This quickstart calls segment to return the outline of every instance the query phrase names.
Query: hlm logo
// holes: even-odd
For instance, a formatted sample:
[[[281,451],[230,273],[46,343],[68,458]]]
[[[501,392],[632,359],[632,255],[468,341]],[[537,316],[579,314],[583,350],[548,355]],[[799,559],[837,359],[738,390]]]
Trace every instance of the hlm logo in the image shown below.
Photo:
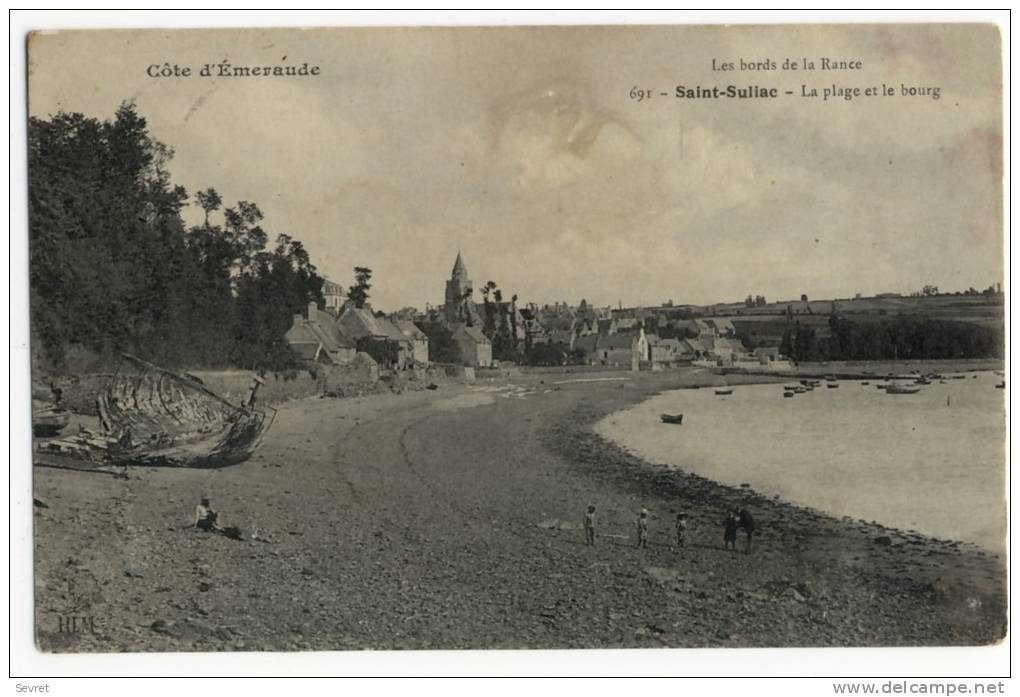
[[[93,616],[75,615],[62,615],[58,617],[58,632],[67,634],[95,633],[95,620]]]

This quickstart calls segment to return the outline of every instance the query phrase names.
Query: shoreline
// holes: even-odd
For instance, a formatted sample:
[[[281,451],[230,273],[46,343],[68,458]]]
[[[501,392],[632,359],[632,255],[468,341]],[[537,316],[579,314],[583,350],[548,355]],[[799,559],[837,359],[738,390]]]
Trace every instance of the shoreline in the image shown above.
[[[213,471],[138,467],[124,480],[76,471],[35,467],[36,616],[38,644],[45,651],[153,651],[818,646],[981,645],[1003,637],[1006,619],[1004,562],[967,548],[826,516],[762,497],[753,498],[759,531],[750,554],[723,552],[716,514],[746,492],[644,462],[595,436],[590,428],[596,419],[662,391],[721,379],[706,370],[665,374],[618,373],[618,381],[560,383],[542,374],[429,391],[337,399],[305,399],[285,403],[261,448],[245,463]],[[208,493],[227,524],[243,528],[244,542],[197,532],[188,525],[199,496]],[[56,618],[71,611],[96,617],[97,633],[78,637],[59,633]],[[681,552],[671,548],[671,520],[680,504],[691,516],[688,546]],[[599,505],[599,544],[586,548],[579,522],[585,503]],[[650,547],[633,548],[633,516],[645,506],[651,513]],[[740,382],[772,381],[747,375]]]
[[[773,383],[737,389],[735,397],[712,397],[712,390],[668,389],[596,420],[592,428],[598,436],[641,460],[698,475],[730,487],[742,487],[833,518],[878,523],[886,528],[921,534],[937,542],[958,542],[991,554],[1006,554],[1003,391],[990,389],[997,378],[986,372],[982,380],[950,380],[927,387],[908,406],[849,380],[840,380],[841,390],[820,390],[822,395],[801,400],[773,400],[782,391]],[[662,427],[659,414],[688,412],[684,427]],[[948,410],[950,395],[957,411]]]
[[[752,488],[727,485],[689,471],[649,461],[597,433],[594,428],[601,419],[669,391],[696,387],[688,384],[651,389],[616,403],[582,404],[546,429],[545,441],[551,450],[570,460],[576,469],[636,493],[640,497],[666,503],[672,510],[711,519],[713,511],[718,514],[735,507],[748,506],[754,511],[757,526],[755,544],[762,545],[762,535],[804,541],[803,529],[813,530],[815,540],[838,539],[850,544],[844,549],[834,549],[824,544],[809,553],[829,556],[828,562],[839,564],[849,556],[855,561],[874,562],[864,573],[870,584],[906,589],[907,595],[931,605],[929,611],[960,619],[962,607],[996,609],[968,628],[970,637],[960,645],[982,645],[996,643],[1006,635],[1006,559],[973,543],[938,538],[848,516],[838,517],[820,510],[761,494]],[[739,373],[741,384],[762,384],[777,376],[760,373]],[[927,564],[926,557],[951,557],[953,564],[940,568],[909,569]],[[929,641],[909,642],[905,645],[949,645],[933,636]],[[887,557],[899,554],[901,559],[874,559],[875,555]],[[968,370],[992,370],[996,367],[968,368]]]

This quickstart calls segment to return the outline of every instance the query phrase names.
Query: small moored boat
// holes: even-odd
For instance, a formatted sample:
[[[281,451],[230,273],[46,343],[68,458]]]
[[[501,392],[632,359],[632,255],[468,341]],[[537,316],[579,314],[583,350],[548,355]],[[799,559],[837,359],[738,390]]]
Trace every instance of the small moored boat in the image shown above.
[[[886,394],[914,394],[920,391],[920,387],[914,387],[899,385],[889,385],[886,389]]]
[[[715,389],[715,394],[723,396],[732,394],[733,390],[732,388],[722,388],[720,389]]]
[[[673,414],[663,413],[660,418],[663,423],[681,425],[683,420],[683,413]]]
[[[792,398],[796,392],[787,390],[788,391],[784,391],[783,396],[785,398]]]

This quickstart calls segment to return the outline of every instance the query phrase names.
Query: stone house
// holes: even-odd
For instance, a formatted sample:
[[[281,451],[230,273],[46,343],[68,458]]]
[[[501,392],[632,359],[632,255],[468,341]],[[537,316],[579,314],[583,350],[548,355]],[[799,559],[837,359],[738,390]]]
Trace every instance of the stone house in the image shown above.
[[[319,310],[313,301],[307,307],[307,318],[298,313],[293,316],[291,327],[284,336],[291,349],[305,361],[331,364],[346,365],[354,359],[356,352],[355,342],[345,334],[331,313]]]
[[[778,347],[759,347],[753,350],[753,354],[760,364],[766,366],[773,363],[778,362],[783,360]]]
[[[493,363],[491,342],[478,327],[465,324],[458,324],[453,329],[453,338],[459,348],[463,365],[473,367],[491,367]]]
[[[412,356],[415,363],[425,366],[429,365],[429,343],[428,336],[410,320],[395,319],[390,321],[412,342]]]
[[[639,332],[625,333],[615,333],[599,337],[596,349],[597,359],[601,364],[610,366],[629,367],[633,370],[637,370],[642,361],[646,361],[649,354],[648,342],[644,330],[640,328]]]
[[[370,339],[390,344],[395,350],[396,358],[391,365],[384,367],[402,370],[408,367],[413,359],[414,345],[412,340],[386,318],[376,317],[368,304],[359,309],[348,302],[337,320],[342,332],[356,342],[365,339]]]
[[[649,336],[649,359],[654,366],[667,366],[672,365],[682,360],[683,349],[681,341],[673,338],[661,339],[657,337],[654,340]]]
[[[712,328],[714,335],[722,337],[732,337],[736,335],[735,327],[730,319],[719,317],[703,320],[707,325]]]
[[[707,350],[701,339],[695,338],[687,338],[680,341],[680,355],[683,360],[703,360],[706,356]]]

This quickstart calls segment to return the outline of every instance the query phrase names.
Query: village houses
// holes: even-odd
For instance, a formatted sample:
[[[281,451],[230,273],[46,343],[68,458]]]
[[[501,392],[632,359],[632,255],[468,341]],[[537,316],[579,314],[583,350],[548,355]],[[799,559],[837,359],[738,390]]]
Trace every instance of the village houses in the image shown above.
[[[404,320],[393,320],[376,315],[368,304],[359,308],[349,301],[338,284],[326,280],[323,286],[326,308],[321,310],[313,303],[309,303],[305,316],[295,315],[285,338],[292,350],[304,361],[351,366],[360,354],[357,349],[360,341],[369,340],[391,348],[383,352],[391,357],[385,368],[403,370],[415,366],[423,367],[429,364],[429,338],[412,322]],[[366,361],[362,360],[366,370],[373,370]],[[372,366],[379,362],[372,358]],[[343,299],[342,304],[337,305],[338,299]]]
[[[319,310],[313,301],[307,305],[307,319],[300,314],[294,315],[291,327],[285,335],[285,339],[296,354],[305,361],[331,364],[348,364],[353,360],[357,352],[355,343],[341,331],[332,314]]]
[[[580,361],[593,365],[659,370],[694,364],[709,366],[758,366],[783,368],[787,362],[776,347],[757,347],[752,353],[742,343],[731,318],[715,316],[685,319],[677,318],[678,309],[670,305],[658,308],[594,308],[583,300],[575,309],[562,301],[540,307],[533,304],[517,308],[516,297],[508,303],[497,296],[488,300],[488,312],[495,310],[505,332],[508,326],[512,336],[508,339],[517,351],[547,343],[560,348],[563,363]],[[431,364],[429,336],[415,323],[415,313],[402,312],[389,317],[373,312],[371,306],[355,307],[340,284],[326,280],[323,285],[324,311],[310,304],[307,319],[297,314],[286,337],[293,350],[305,360],[349,365],[357,353],[357,347],[376,342],[393,350],[373,352],[386,369],[403,369]],[[428,310],[424,320],[447,327],[460,365],[479,368],[494,367],[493,342],[486,332],[487,305],[474,299],[474,285],[462,254],[458,251],[449,279],[445,282],[444,305]],[[690,308],[681,310],[689,318]]]

